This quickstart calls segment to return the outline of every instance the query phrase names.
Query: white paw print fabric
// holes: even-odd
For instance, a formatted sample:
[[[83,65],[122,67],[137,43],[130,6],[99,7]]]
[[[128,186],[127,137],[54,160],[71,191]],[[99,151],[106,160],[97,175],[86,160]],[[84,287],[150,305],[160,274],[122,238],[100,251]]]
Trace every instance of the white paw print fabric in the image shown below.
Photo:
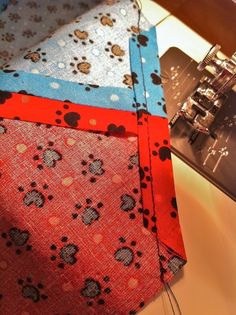
[[[0,21],[0,34],[3,44],[0,51],[0,61],[10,64],[11,69],[49,76],[55,78],[85,84],[95,84],[101,86],[123,87],[128,84],[126,78],[130,76],[129,38],[139,32],[139,27],[144,30],[151,27],[144,17],[138,26],[138,6],[134,0],[110,1],[88,1],[84,2],[72,0],[68,1],[48,1],[38,4],[38,2],[24,0],[14,5],[12,4],[2,13]]]

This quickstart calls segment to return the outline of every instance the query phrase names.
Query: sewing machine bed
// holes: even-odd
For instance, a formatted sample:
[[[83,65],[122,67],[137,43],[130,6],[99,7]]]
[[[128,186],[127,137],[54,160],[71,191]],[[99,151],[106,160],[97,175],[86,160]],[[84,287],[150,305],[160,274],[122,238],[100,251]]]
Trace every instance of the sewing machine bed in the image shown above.
[[[226,102],[218,114],[213,126],[217,137],[215,139],[204,134],[199,134],[196,139],[192,144],[188,141],[193,130],[181,117],[171,130],[171,145],[173,153],[206,178],[234,200],[236,200],[236,164],[234,159],[236,158],[234,149],[236,148],[236,92],[230,91]],[[192,92],[205,72],[198,72],[197,67],[198,63],[179,49],[175,47],[171,47],[161,58],[162,80],[164,88],[168,118],[171,119],[177,111],[181,104]]]

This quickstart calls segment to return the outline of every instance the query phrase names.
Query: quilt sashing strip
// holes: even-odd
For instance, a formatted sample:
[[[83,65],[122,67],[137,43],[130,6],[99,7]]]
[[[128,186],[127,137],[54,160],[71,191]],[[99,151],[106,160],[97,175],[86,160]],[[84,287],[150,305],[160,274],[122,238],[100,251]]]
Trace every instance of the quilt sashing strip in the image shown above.
[[[162,117],[167,117],[165,100],[163,94],[163,88],[161,80],[160,69],[160,65],[158,51],[156,29],[157,28],[153,27],[148,31],[144,31],[134,37],[130,38],[130,62],[133,80],[134,91],[135,97],[135,107],[137,111],[145,111],[152,115],[156,115]]]
[[[158,52],[156,40],[156,30],[153,26],[148,32],[143,32],[138,35],[136,39],[132,38],[130,42],[130,49],[132,76],[135,78],[134,83],[134,91],[137,114],[138,139],[141,176],[141,189],[144,209],[143,218],[145,227],[156,234],[158,243],[162,243],[176,253],[179,258],[180,265],[184,264],[186,258],[182,240],[178,218],[178,212],[174,186],[173,171],[172,166],[170,144],[170,138],[162,85],[160,74],[160,68]],[[156,106],[159,110],[158,116],[152,115],[150,109]],[[162,102],[158,101],[161,95]]]
[[[84,130],[94,132],[101,132],[108,135],[112,134],[116,136],[124,137],[136,135],[137,131],[135,113],[130,112],[83,105],[66,102],[52,100],[38,97],[26,94],[22,94],[0,91],[0,116],[5,118],[25,121],[63,127],[72,128],[80,130]]]
[[[28,73],[23,71],[18,71],[5,69],[0,71],[0,90],[18,93],[21,92],[50,99],[62,101],[68,100],[73,103],[83,104],[97,107],[118,109],[121,110],[134,111],[133,102],[133,93],[131,89],[126,88],[104,87],[100,87],[94,84],[79,84],[75,82],[71,82],[37,74]]]

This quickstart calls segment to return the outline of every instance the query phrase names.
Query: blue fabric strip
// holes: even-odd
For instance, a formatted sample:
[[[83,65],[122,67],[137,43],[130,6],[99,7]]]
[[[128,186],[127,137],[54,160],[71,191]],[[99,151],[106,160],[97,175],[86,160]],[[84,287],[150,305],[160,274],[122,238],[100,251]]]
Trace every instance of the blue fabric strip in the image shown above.
[[[130,43],[130,60],[133,80],[134,80],[135,101],[137,110],[145,110],[151,114],[163,117],[167,117],[165,109],[165,101],[163,95],[163,88],[161,83],[160,72],[160,67],[156,37],[156,28],[154,27],[147,31],[141,33],[141,34],[131,38]]]
[[[133,91],[127,88],[123,88],[101,87],[97,88],[92,85],[86,85],[57,79],[50,77],[46,77],[39,74],[32,74],[21,71],[6,73],[0,70],[0,90],[3,90],[13,92],[17,92],[24,91],[24,93],[31,94],[57,100],[63,101],[68,100],[72,102],[87,105],[131,111],[133,111],[132,103],[133,97]]]

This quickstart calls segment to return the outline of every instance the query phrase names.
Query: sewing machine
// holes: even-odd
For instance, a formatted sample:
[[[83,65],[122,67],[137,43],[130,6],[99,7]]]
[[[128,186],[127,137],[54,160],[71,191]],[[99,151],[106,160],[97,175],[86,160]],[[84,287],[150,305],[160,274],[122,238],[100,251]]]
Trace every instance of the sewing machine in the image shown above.
[[[174,47],[170,48],[161,58],[163,81],[171,130],[172,148],[173,152],[201,174],[236,201],[236,166],[234,162],[234,149],[236,146],[235,138],[236,132],[236,109],[234,105],[236,98],[236,94],[232,89],[236,82],[236,53],[231,58],[219,57],[218,54],[220,48],[219,44],[211,47],[207,54],[199,64],[182,51]],[[208,68],[211,72],[207,71]]]
[[[153,24],[157,24],[157,38],[161,60],[162,78],[170,127],[173,165],[179,213],[188,260],[187,264],[172,285],[184,315],[234,315],[236,307],[236,253],[235,249],[236,237],[235,233],[236,211],[236,205],[234,201],[236,197],[236,166],[234,162],[236,143],[236,93],[232,88],[235,83],[235,55],[227,58],[219,50],[219,46],[213,46],[160,6],[148,0],[142,0],[144,13]],[[155,314],[166,315],[173,314],[167,297],[164,293],[140,313],[144,315],[151,315]]]

